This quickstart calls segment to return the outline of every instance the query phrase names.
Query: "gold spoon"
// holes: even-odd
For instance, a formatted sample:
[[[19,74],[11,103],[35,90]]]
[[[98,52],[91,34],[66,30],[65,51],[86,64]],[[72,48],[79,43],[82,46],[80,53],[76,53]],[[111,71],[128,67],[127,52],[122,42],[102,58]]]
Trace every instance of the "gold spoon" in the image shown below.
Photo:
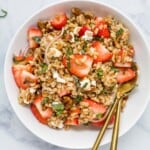
[[[124,95],[124,94],[129,92],[135,87],[136,83],[136,79],[134,80],[133,80],[124,84],[123,84],[119,87],[118,88],[117,95],[115,99],[114,104],[112,106],[112,108],[111,108],[107,118],[104,125],[101,129],[94,144],[92,148],[92,150],[97,150],[101,141],[108,126],[109,122],[110,119],[118,103],[122,98]]]

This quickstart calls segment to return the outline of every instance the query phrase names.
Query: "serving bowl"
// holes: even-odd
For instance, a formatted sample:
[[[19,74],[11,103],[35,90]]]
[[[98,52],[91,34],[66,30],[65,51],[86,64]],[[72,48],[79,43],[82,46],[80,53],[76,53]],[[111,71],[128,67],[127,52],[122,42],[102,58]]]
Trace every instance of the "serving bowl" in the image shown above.
[[[11,104],[16,114],[21,121],[25,126],[27,128],[33,133],[40,138],[49,143],[62,147],[73,149],[82,149],[91,148],[94,142],[99,131],[100,130],[88,127],[79,127],[71,129],[67,131],[63,130],[55,130],[48,127],[39,123],[36,119],[31,112],[29,108],[21,106],[18,102],[17,97],[18,99],[18,89],[14,80],[11,68],[12,66],[12,59],[14,53],[18,53],[20,49],[27,46],[27,31],[29,27],[35,25],[39,19],[49,19],[53,16],[59,12],[64,12],[69,13],[72,7],[77,7],[83,10],[88,10],[94,12],[95,15],[100,16],[105,16],[110,15],[114,16],[119,20],[125,24],[129,30],[130,34],[130,39],[134,46],[135,50],[135,59],[137,63],[139,68],[138,85],[134,91],[133,91],[128,100],[127,105],[121,115],[121,120],[120,131],[119,136],[125,134],[137,121],[140,117],[144,111],[149,100],[149,96],[148,92],[146,92],[150,90],[150,82],[149,78],[150,74],[150,67],[147,66],[150,64],[150,53],[147,45],[141,32],[137,26],[124,14],[120,11],[113,7],[108,5],[101,2],[90,0],[71,0],[67,1],[62,1],[55,3],[49,5],[42,9],[38,11],[34,14],[20,27],[10,43],[6,56],[4,70],[5,85],[8,97]],[[111,141],[111,129],[108,129],[102,141],[101,146]]]

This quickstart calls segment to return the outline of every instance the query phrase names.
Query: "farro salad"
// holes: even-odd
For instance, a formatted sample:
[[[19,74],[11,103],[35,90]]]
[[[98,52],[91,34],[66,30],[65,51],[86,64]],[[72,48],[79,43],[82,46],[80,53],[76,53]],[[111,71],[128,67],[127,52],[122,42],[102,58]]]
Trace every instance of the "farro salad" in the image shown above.
[[[64,12],[60,13],[48,20],[40,20],[37,22],[37,26],[31,27],[27,30],[28,47],[20,51],[20,53],[14,56],[12,70],[15,81],[19,89],[19,94],[18,99],[20,104],[29,106],[35,117],[42,123],[52,128],[67,128],[71,126],[90,125],[99,127],[103,126],[104,123],[111,106],[114,102],[117,94],[117,90],[119,86],[129,82],[137,78],[137,67],[134,61],[134,48],[131,44],[129,38],[129,30],[119,21],[113,17],[109,16],[104,17],[96,16],[91,12],[87,11],[83,11],[78,8],[72,8],[70,16],[65,14]],[[124,107],[129,94],[129,93],[123,96],[122,108]],[[113,115],[109,124],[113,124],[115,116]]]

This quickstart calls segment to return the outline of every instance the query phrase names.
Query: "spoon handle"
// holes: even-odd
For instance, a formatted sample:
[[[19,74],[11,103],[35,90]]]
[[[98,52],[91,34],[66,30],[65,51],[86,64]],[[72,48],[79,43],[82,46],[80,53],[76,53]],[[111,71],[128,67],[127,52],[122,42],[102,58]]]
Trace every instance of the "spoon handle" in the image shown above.
[[[119,131],[120,118],[121,106],[122,101],[121,99],[118,103],[115,118],[116,116],[115,121],[115,122],[113,130],[112,138],[111,142],[111,146],[110,150],[117,150],[118,137]]]
[[[114,103],[109,113],[104,125],[101,129],[94,144],[92,148],[92,150],[97,150],[102,139],[104,135],[105,131],[106,130],[109,123],[109,121],[118,103],[120,99],[118,98],[116,98]]]

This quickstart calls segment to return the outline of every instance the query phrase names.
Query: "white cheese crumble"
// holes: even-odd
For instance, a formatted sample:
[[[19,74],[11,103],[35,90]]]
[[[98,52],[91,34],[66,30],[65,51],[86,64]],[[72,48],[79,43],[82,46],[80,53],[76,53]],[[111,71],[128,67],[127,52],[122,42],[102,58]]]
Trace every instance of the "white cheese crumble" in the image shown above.
[[[80,81],[80,85],[82,89],[83,87],[85,91],[87,91],[91,90],[91,84],[89,79],[88,78],[84,78],[84,79]]]
[[[71,41],[71,43],[75,42],[74,34],[72,32],[70,33],[71,37],[70,43]]]
[[[66,82],[63,78],[62,79],[56,70],[52,70],[53,78],[55,78],[57,82],[63,83],[67,83]]]
[[[80,32],[81,27],[75,27],[73,32],[75,35],[79,35],[79,30]]]
[[[59,50],[55,48],[50,48],[49,53],[51,56],[56,57],[60,57],[62,54],[63,53]]]
[[[90,42],[93,38],[93,32],[88,30],[86,31],[85,31],[84,35],[81,37],[85,40],[89,40]]]
[[[94,80],[92,80],[91,83],[92,86],[96,86],[96,81]]]

